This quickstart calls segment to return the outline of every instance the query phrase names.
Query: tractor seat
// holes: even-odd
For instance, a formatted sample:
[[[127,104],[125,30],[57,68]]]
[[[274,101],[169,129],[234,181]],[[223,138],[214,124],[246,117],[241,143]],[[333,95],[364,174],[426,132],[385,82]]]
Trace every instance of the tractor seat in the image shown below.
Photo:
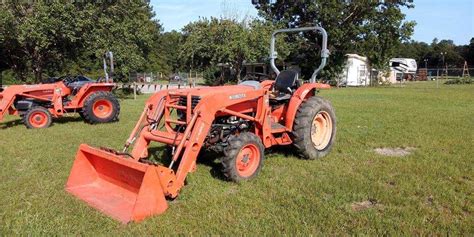
[[[274,91],[271,96],[270,99],[276,101],[285,101],[290,99],[292,94],[292,92],[295,88],[297,84],[298,76],[298,72],[290,70],[282,70],[275,80],[274,87]]]

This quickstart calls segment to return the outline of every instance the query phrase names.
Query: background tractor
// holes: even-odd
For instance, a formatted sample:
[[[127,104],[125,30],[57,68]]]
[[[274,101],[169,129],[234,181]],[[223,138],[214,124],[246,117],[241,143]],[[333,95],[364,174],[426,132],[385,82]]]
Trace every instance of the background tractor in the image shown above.
[[[166,200],[176,198],[184,185],[188,173],[195,171],[198,154],[203,149],[213,150],[222,153],[222,172],[229,180],[237,182],[248,180],[257,176],[264,163],[264,150],[273,146],[294,145],[303,158],[310,159],[321,158],[328,154],[334,143],[336,132],[336,116],[330,102],[316,95],[318,89],[327,87],[327,85],[315,83],[316,77],[325,65],[329,55],[326,31],[321,26],[278,30],[272,34],[270,64],[277,75],[276,80],[252,81],[245,81],[237,85],[168,90],[160,91],[149,98],[139,120],[122,150],[118,151],[108,148],[96,148],[83,144],[79,147],[66,187],[67,191],[108,215],[122,222],[139,221],[150,215],[162,213],[169,207]],[[303,31],[319,31],[322,36],[321,64],[306,83],[300,80],[296,71],[279,71],[275,64],[275,35],[284,32],[300,32]],[[150,158],[148,149],[152,141],[164,144],[170,152],[172,159],[165,165],[159,164]]]
[[[115,86],[109,75],[113,73],[113,56],[111,52],[107,52],[104,58],[104,66],[105,78],[100,82],[94,81],[84,76],[67,76],[56,78],[51,78],[43,84],[27,85],[17,85],[9,86],[0,93],[0,122],[6,113],[13,115],[19,115],[27,128],[44,128],[49,127],[52,122],[52,118],[58,118],[63,116],[64,114],[77,112],[87,122],[92,124],[112,122],[117,120],[120,112],[120,105],[118,100],[111,92]],[[108,69],[106,59],[109,59],[110,66]]]

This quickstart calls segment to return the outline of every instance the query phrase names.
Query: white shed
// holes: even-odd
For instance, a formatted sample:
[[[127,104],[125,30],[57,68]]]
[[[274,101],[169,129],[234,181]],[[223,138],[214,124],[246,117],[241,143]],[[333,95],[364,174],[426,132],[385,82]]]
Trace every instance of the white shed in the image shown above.
[[[340,84],[347,86],[366,86],[370,85],[370,71],[369,67],[370,67],[367,57],[365,57],[355,54],[346,54],[347,59],[345,67],[340,79]]]

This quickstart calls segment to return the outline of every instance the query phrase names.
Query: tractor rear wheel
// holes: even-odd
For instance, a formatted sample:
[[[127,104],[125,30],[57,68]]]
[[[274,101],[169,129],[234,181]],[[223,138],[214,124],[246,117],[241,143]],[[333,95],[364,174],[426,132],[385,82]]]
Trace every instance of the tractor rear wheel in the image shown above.
[[[24,123],[27,128],[31,129],[42,128],[46,128],[50,126],[52,122],[52,117],[50,112],[46,108],[39,106],[35,106],[37,107],[33,107],[26,112],[22,117],[22,122]]]
[[[297,112],[293,128],[293,137],[294,145],[299,151],[302,157],[306,159],[315,159],[324,157],[329,153],[334,143],[336,135],[336,118],[334,110],[330,102],[320,97],[315,96],[310,98],[301,104],[301,105]]]
[[[113,94],[109,92],[100,91],[92,94],[85,100],[84,105],[81,112],[85,121],[92,124],[113,122],[114,121],[118,121],[118,117],[120,112],[120,105],[118,100]]]
[[[222,171],[225,177],[232,181],[237,182],[248,180],[254,178],[259,172],[263,166],[264,154],[264,147],[261,140],[256,134],[245,132],[238,135],[232,135],[228,140],[228,146],[224,150],[224,156],[221,162],[223,167]]]

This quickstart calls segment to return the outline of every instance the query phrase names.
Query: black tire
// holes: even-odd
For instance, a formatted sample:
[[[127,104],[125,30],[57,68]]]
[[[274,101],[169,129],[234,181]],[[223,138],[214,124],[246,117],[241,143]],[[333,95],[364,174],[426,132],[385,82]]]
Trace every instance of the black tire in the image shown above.
[[[81,118],[85,120],[85,119],[84,115],[82,111],[79,111],[78,113]]]
[[[48,109],[45,108],[40,106],[36,106],[31,108],[21,117],[23,122],[28,129],[33,129],[46,128],[50,126],[52,122],[52,118],[51,114]]]
[[[293,139],[294,145],[298,150],[301,156],[306,159],[317,159],[326,156],[332,148],[336,137],[336,117],[334,109],[329,101],[317,96],[310,98],[301,104],[297,112],[293,128]],[[322,141],[316,145],[313,141],[312,135],[317,133],[315,127],[313,125],[317,115],[319,119],[325,119],[327,126],[332,126],[325,131],[332,132],[329,134],[323,135]],[[313,140],[319,141],[318,138]]]
[[[232,135],[228,141],[229,145],[224,149],[224,156],[221,161],[222,165],[222,172],[226,178],[230,180],[235,182],[239,182],[249,180],[257,176],[261,169],[262,169],[264,157],[264,147],[261,140],[256,134],[245,132],[238,135]],[[240,152],[245,149],[243,148],[252,150],[252,154],[250,154],[250,160],[248,154],[246,158],[249,166],[246,175],[245,172],[240,170],[237,164],[239,157]],[[243,160],[242,158],[241,163],[245,158],[245,154]]]
[[[90,95],[86,99],[84,103],[84,107],[82,109],[82,114],[85,121],[91,124],[103,123],[107,123],[111,122],[118,121],[120,112],[120,104],[117,98],[113,94],[109,92],[99,91],[100,92],[95,92]],[[105,117],[101,117],[98,115],[94,114],[94,104],[99,101],[108,101],[111,106],[111,113]]]

